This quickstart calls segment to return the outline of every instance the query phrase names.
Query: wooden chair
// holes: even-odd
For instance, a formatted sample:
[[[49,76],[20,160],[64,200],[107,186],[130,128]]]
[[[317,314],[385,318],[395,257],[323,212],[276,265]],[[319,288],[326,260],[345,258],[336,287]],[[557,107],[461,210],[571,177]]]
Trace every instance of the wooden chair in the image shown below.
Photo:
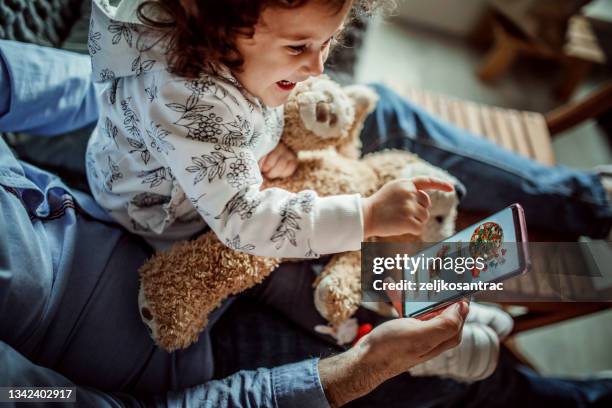
[[[429,112],[444,120],[524,156],[528,157],[547,165],[556,165],[552,144],[552,139],[567,130],[590,119],[595,118],[612,109],[612,81],[605,83],[594,92],[582,100],[564,105],[546,114],[495,107],[464,100],[415,88],[395,80],[388,80],[387,84],[401,94],[419,105]]]
[[[603,64],[606,60],[606,56],[602,50],[587,18],[580,15],[573,16],[569,22],[566,37],[566,42],[562,49],[556,50],[545,44],[526,37],[515,30],[502,17],[495,14],[491,14],[485,18],[483,25],[493,33],[493,45],[478,69],[477,73],[480,79],[486,82],[491,82],[501,77],[520,56],[532,56],[556,61],[564,67],[565,74],[555,91],[558,98],[563,101],[567,101],[572,95],[581,82],[585,79],[594,64]],[[481,26],[478,30],[479,35],[484,35],[486,29]]]
[[[555,159],[552,147],[552,139],[560,135],[563,131],[612,109],[612,81],[605,84],[584,100],[566,105],[546,114],[508,109],[484,105],[414,88],[407,84],[394,81],[387,81],[388,85],[429,112],[444,120],[517,153],[548,165],[555,165]],[[518,301],[504,306],[509,307],[519,306],[527,312],[516,317],[514,333],[539,327],[612,307],[612,303],[575,303]],[[528,274],[504,287],[525,294],[525,298],[552,295],[552,288],[537,283],[531,280],[532,276]],[[555,234],[542,230],[534,229],[529,231],[529,239],[534,242],[571,241],[577,240],[577,236]],[[457,230],[465,228],[477,222],[488,214],[462,212],[458,215]]]

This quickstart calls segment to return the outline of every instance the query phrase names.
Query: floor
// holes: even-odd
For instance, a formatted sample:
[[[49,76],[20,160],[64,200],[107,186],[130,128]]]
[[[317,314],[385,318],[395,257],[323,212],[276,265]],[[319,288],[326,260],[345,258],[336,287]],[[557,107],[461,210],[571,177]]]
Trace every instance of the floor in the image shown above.
[[[375,21],[368,33],[356,74],[359,82],[379,81],[389,77],[400,78],[415,86],[483,103],[518,109],[546,112],[559,104],[551,95],[552,85],[559,74],[553,65],[524,61],[494,86],[482,84],[475,76],[474,72],[483,55],[483,51],[471,48],[465,41],[421,27],[412,26],[403,22]],[[549,375],[583,376],[612,368],[612,310],[521,334],[517,340],[518,346],[540,371]],[[568,132],[554,141],[554,150],[559,163],[570,166],[587,169],[599,164],[612,163],[612,149],[607,137],[595,123],[587,123]],[[583,96],[612,74],[606,70],[600,70],[577,92],[577,97]]]

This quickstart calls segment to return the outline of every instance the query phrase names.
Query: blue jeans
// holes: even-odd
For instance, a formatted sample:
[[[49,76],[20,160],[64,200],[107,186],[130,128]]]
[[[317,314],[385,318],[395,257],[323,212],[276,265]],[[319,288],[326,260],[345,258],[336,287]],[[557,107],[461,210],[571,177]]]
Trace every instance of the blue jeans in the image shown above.
[[[383,85],[373,84],[381,99],[375,111],[367,120],[361,135],[365,153],[386,148],[404,149],[415,153],[425,160],[448,171],[459,179],[467,187],[467,195],[462,198],[461,209],[493,213],[517,201],[524,207],[528,226],[541,227],[554,231],[598,238],[606,237],[612,226],[612,206],[597,174],[576,170],[563,166],[547,166],[504,149],[481,137],[475,136],[464,130],[442,121]]]

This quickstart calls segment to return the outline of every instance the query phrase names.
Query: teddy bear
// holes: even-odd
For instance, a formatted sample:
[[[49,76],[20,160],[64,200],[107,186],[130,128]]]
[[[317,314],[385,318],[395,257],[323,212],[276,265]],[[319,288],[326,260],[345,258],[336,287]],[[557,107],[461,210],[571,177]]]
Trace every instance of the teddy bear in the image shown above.
[[[425,162],[409,152],[394,150],[388,150],[367,155],[362,159],[359,135],[366,117],[376,107],[377,95],[370,87],[359,85],[342,87],[325,76],[321,76],[298,83],[284,106],[284,128],[281,140],[298,155],[298,165],[293,175],[285,179],[265,180],[262,189],[276,187],[295,192],[312,189],[322,196],[356,193],[366,198],[392,179],[421,175],[435,176],[460,186],[460,182],[448,173]],[[283,261],[289,260],[257,256],[249,253],[249,245],[242,245],[237,239],[220,242],[210,230],[194,240],[177,243],[167,251],[157,253],[140,268],[139,308],[141,316],[157,345],[168,351],[187,347],[194,342],[207,323],[209,314],[228,297],[239,293],[259,283]],[[361,302],[359,251],[335,254],[316,281],[313,294],[317,309],[332,327],[340,325],[352,315]],[[458,194],[435,191],[430,194],[432,201],[431,216],[422,236],[405,235],[396,239],[411,242],[434,242],[454,234]]]

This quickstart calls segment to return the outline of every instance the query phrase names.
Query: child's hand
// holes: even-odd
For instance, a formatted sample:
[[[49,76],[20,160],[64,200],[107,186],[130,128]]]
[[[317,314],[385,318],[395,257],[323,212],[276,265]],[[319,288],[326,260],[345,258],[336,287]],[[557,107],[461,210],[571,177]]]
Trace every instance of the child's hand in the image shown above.
[[[379,237],[401,235],[408,233],[418,235],[423,232],[424,225],[429,218],[429,208],[431,204],[430,198],[423,190],[432,189],[450,192],[454,191],[452,184],[431,177],[418,177],[410,179],[400,179],[389,182],[371,196],[363,200],[364,230],[364,238],[375,236]]]
[[[261,159],[258,162],[262,174],[269,179],[284,178],[291,176],[295,172],[298,163],[297,159],[297,155],[284,144],[281,141],[273,150]]]

